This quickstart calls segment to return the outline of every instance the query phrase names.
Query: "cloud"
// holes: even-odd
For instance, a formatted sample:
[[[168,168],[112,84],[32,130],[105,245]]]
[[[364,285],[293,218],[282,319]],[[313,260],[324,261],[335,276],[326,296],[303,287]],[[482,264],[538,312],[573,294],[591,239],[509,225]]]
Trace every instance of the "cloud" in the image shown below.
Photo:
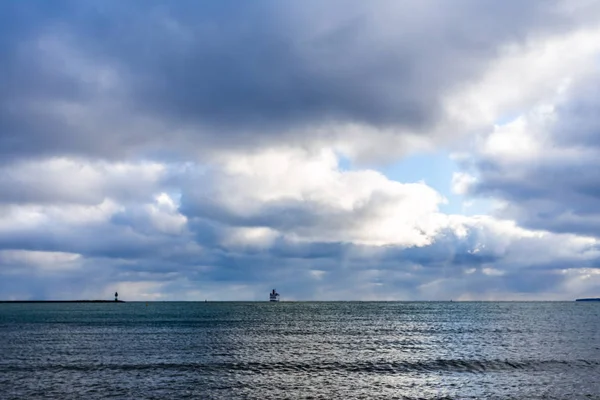
[[[407,184],[391,181],[380,173],[372,170],[350,171],[339,171],[334,152],[326,150],[313,154],[300,150],[275,149],[251,155],[237,154],[223,159],[221,170],[208,180],[213,184],[187,185],[182,197],[182,212],[190,218],[208,218],[243,229],[254,226],[278,230],[294,241],[345,242],[373,245],[397,244],[407,246],[428,244],[439,227],[441,216],[437,211],[438,205],[444,201],[443,197],[423,183]]]
[[[56,270],[69,269],[78,267],[77,262],[80,258],[79,254],[66,253],[60,252],[24,251],[26,250],[5,250],[0,252],[0,263],[4,265],[11,265],[17,267],[29,267],[29,266],[43,270]]]
[[[27,204],[60,204],[99,205],[107,198],[126,201],[143,201],[152,195],[158,186],[165,186],[168,179],[165,166],[155,162],[147,162],[135,163],[127,162],[119,163],[91,162],[84,159],[50,158],[41,160],[16,162],[0,167],[0,202],[4,203]]]
[[[599,3],[584,0],[511,2],[461,0],[457,2],[383,1],[373,8],[360,1],[219,3],[90,1],[4,2],[0,8],[0,298],[53,298],[110,297],[117,289],[124,299],[263,299],[267,290],[276,286],[286,299],[568,299],[600,291],[598,232],[598,92],[597,57],[600,52]],[[443,146],[463,151],[453,175],[453,196],[421,182],[404,183],[377,170],[380,165],[409,153]],[[500,204],[494,215],[461,216],[441,212],[447,202],[473,200],[468,197],[487,197]]]
[[[487,2],[464,0],[458,4],[442,2],[383,2],[374,8],[359,2],[302,2],[302,6],[274,1],[243,5],[222,2],[217,5],[188,2],[166,3],[79,2],[61,1],[52,10],[42,2],[3,4],[5,14],[2,77],[3,94],[0,100],[0,122],[5,128],[0,138],[0,149],[5,157],[86,155],[105,158],[125,158],[138,154],[166,157],[208,155],[214,149],[248,148],[295,143],[305,146],[335,145],[354,157],[382,157],[431,146],[432,137],[451,137],[473,128],[473,97],[481,105],[481,97],[471,88],[487,76],[495,63],[511,65],[525,52],[545,44],[551,37],[584,29],[592,24],[599,8],[591,2]],[[515,75],[510,70],[495,70],[494,82],[501,82]],[[491,101],[520,102],[511,94],[485,97]],[[476,123],[489,123],[480,117]]]
[[[441,214],[437,208],[444,198],[424,184],[400,184],[372,170],[341,171],[331,150],[312,153],[296,149],[280,150],[250,155],[230,155],[201,173],[180,170],[181,200],[162,191],[142,202],[107,200],[101,205],[8,204],[0,223],[0,275],[13,285],[0,286],[3,297],[109,296],[117,289],[124,299],[264,299],[265,288],[278,287],[288,299],[436,299],[550,298],[563,299],[574,296],[573,289],[590,292],[597,287],[599,277],[589,272],[600,262],[598,242],[591,238],[523,229],[512,222],[485,216],[471,217]],[[109,176],[113,166],[105,166],[106,179],[120,180],[121,176]],[[42,282],[62,288],[53,292]],[[101,187],[109,193],[113,186],[109,182]]]
[[[492,133],[482,136],[474,154],[473,168],[478,179],[468,187],[472,196],[491,196],[505,201],[498,215],[507,218],[515,219],[525,227],[595,236],[600,236],[597,223],[600,219],[600,209],[598,205],[600,178],[600,148],[598,140],[598,131],[600,124],[596,111],[600,104],[600,95],[595,88],[600,82],[600,77],[596,71],[576,76],[569,85],[563,87],[550,99],[510,122],[496,127]]]

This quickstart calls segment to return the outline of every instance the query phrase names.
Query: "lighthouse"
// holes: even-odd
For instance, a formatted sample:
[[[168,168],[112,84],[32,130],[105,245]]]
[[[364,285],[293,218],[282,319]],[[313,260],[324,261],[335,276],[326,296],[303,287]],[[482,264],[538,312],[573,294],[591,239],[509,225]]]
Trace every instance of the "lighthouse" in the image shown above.
[[[115,292],[115,302],[118,302],[118,292]]]

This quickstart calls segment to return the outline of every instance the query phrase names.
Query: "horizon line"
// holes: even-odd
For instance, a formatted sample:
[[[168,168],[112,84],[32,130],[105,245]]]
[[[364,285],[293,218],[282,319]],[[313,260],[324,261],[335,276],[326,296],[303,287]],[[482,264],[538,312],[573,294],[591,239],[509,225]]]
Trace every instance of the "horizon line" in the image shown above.
[[[68,300],[0,300],[0,302],[5,304],[10,303],[185,303],[275,303],[268,300],[176,300],[131,300],[127,301],[123,300],[75,300]],[[553,300],[546,299],[534,300],[458,300],[451,299],[449,300],[357,300],[281,300],[276,303],[291,303],[336,302],[351,302],[374,303],[409,303],[413,302],[446,303],[490,302],[572,302],[580,300],[596,300],[600,301],[600,298],[579,298],[575,299]]]

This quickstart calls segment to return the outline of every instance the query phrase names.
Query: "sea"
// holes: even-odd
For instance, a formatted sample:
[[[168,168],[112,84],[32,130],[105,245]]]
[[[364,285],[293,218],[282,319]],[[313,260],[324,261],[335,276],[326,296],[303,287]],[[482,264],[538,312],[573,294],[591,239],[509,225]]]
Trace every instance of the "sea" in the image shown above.
[[[76,303],[0,304],[0,399],[476,399],[600,399],[600,303],[557,302],[131,302],[121,303]]]

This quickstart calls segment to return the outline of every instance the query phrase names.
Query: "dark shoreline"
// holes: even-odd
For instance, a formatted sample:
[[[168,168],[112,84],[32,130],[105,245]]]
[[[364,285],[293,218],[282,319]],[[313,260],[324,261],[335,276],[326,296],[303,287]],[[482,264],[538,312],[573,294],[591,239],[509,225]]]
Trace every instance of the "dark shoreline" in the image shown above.
[[[124,300],[116,300],[118,301],[112,300],[0,300],[0,303],[124,303]]]
[[[600,302],[600,298],[582,298],[580,299],[576,299],[577,302],[586,302],[595,301]]]

